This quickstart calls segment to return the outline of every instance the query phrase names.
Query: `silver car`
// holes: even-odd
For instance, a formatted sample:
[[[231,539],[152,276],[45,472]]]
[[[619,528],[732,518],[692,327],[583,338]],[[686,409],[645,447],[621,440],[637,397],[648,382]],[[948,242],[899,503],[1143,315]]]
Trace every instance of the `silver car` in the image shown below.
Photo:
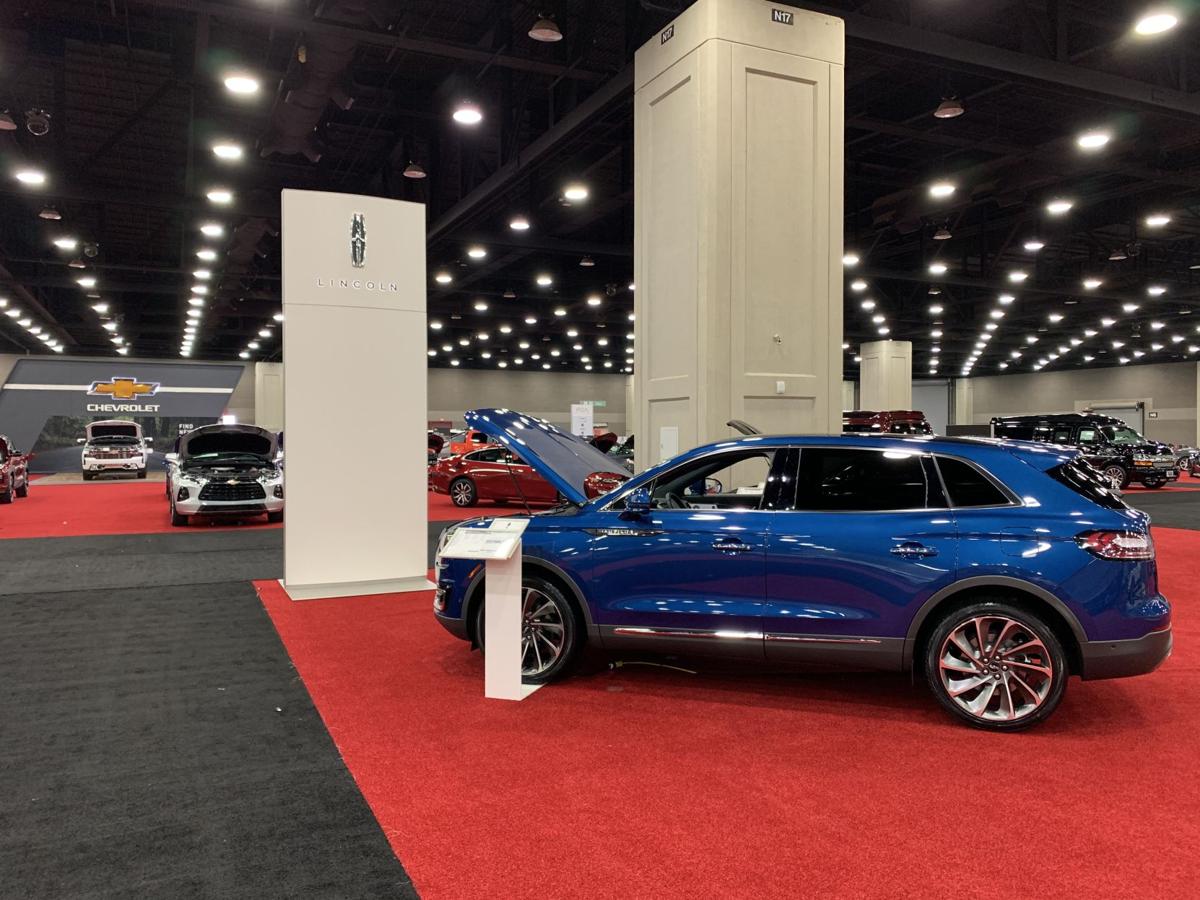
[[[269,522],[282,522],[284,514],[283,470],[277,463],[277,434],[257,426],[238,424],[217,424],[198,428],[180,437],[177,452],[167,455],[167,494],[170,505],[172,526],[187,526],[190,515],[241,517],[265,514]]]

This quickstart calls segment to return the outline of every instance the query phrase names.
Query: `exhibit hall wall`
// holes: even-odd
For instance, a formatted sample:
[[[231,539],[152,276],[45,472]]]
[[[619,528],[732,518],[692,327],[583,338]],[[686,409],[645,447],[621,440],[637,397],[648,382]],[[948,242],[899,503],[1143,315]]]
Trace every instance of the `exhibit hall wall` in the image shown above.
[[[627,434],[626,403],[626,376],[619,374],[579,373],[549,373],[467,370],[455,368],[431,368],[428,373],[428,407],[430,420],[448,420],[458,427],[463,426],[463,414],[466,410],[483,407],[511,408],[540,417],[562,427],[570,427],[570,404],[583,401],[598,401],[603,404],[594,410],[594,423],[602,423],[619,435]]]
[[[1088,407],[1101,407],[1137,402],[1144,403],[1144,428],[1148,437],[1166,442],[1197,445],[1197,364],[1192,362],[1083,369],[969,378],[971,405],[969,421],[960,424],[987,424],[993,416],[1031,413],[1080,411]]]

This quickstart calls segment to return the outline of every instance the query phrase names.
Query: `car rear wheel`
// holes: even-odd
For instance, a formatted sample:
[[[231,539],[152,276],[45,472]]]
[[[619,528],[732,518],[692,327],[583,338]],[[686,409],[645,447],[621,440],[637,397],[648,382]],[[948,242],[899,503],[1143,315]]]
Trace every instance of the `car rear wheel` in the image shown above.
[[[460,478],[453,481],[449,486],[449,494],[454,505],[461,507],[471,507],[477,503],[477,494],[475,484],[468,478]]]
[[[925,674],[930,687],[941,706],[956,717],[976,727],[1000,731],[1020,730],[1048,718],[1063,698],[1069,673],[1065,651],[1054,632],[1042,619],[1002,599],[982,601],[950,613],[936,626],[925,649]]]
[[[20,498],[24,498],[28,497],[29,489],[28,475],[26,475],[20,487],[16,489],[16,497]]]
[[[1125,469],[1119,465],[1108,465],[1102,471],[1103,476],[1109,487],[1115,490],[1123,490],[1128,484],[1128,475]]]
[[[1143,484],[1146,488],[1153,489],[1157,489],[1163,487],[1166,483],[1166,478],[1162,476],[1150,476],[1143,479]]]
[[[561,676],[573,662],[582,641],[582,626],[571,604],[556,585],[544,578],[528,575],[522,578],[522,679],[524,683],[537,684],[547,683]],[[484,650],[485,632],[485,604],[480,601],[475,616],[475,637],[480,649]]]
[[[0,504],[11,504],[15,498],[15,491],[10,481],[9,487],[4,492],[0,493]]]

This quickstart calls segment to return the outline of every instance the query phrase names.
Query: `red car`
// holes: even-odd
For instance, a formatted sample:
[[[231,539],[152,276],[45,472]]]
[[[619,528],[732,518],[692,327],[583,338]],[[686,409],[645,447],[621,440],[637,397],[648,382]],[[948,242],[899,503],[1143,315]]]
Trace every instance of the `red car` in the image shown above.
[[[461,455],[438,460],[430,469],[429,484],[433,491],[449,495],[456,507],[472,507],[482,499],[502,503],[523,503],[545,505],[557,503],[561,499],[554,487],[539,475],[525,462],[501,446],[490,446]],[[589,497],[598,496],[613,489],[625,479],[609,473],[594,473],[588,477],[585,486]]]
[[[23,498],[27,496],[29,487],[27,465],[29,457],[18,452],[6,435],[0,435],[0,504],[12,503],[15,498]]]
[[[843,412],[843,433],[905,434],[924,435],[933,434],[932,428],[923,412],[910,410],[871,411],[866,410],[852,410]]]

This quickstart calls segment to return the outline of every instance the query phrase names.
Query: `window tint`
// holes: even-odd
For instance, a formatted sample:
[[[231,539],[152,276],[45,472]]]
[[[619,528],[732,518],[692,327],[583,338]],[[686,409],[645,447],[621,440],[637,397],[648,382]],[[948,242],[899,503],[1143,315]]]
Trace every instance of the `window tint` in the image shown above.
[[[1059,428],[1054,432],[1053,441],[1054,443],[1067,444],[1071,442],[1071,433],[1069,428]]]
[[[483,462],[499,462],[503,460],[506,452],[502,447],[494,447],[486,449],[472,452],[466,457],[472,461]]]
[[[1080,430],[1079,435],[1078,442],[1082,444],[1085,443],[1093,443],[1096,439],[1096,433],[1094,428],[1084,428]]]
[[[672,468],[664,472],[647,485],[654,509],[760,509],[775,508],[774,502],[765,502],[764,497],[772,498],[779,492],[769,479],[776,450],[752,448],[736,450],[704,456]],[[612,508],[623,508],[623,501],[618,501]]]
[[[1107,487],[1099,472],[1082,458],[1077,458],[1046,471],[1048,475],[1082,496],[1103,507],[1110,509],[1124,509],[1128,508],[1119,495]]]
[[[945,457],[937,457],[937,463],[952,505],[956,507],[970,507],[1004,505],[1010,502],[1009,498],[985,476],[977,469],[963,461]]]
[[[796,508],[802,510],[871,511],[930,508],[944,505],[939,490],[931,488],[926,478],[920,455],[915,453],[844,448],[804,448],[801,453],[797,487]]]

